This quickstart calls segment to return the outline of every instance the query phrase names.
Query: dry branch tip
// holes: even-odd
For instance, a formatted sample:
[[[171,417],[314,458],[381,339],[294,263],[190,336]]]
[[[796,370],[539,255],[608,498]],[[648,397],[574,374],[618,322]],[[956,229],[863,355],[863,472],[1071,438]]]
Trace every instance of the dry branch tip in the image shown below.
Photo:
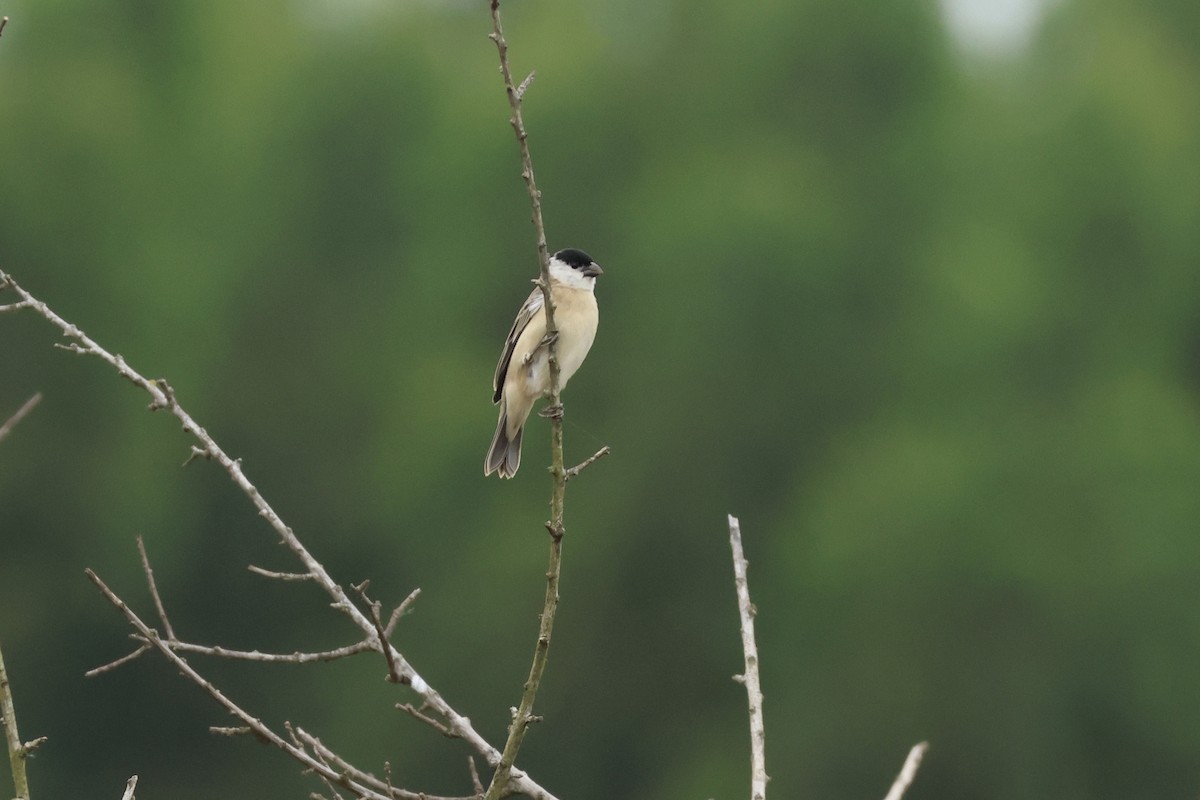
[[[15,426],[25,418],[41,401],[43,397],[42,392],[36,392],[10,417],[0,427],[0,442],[7,437]]]
[[[897,777],[884,800],[900,800],[914,781],[924,755],[929,746],[927,742],[922,742],[912,747]]]

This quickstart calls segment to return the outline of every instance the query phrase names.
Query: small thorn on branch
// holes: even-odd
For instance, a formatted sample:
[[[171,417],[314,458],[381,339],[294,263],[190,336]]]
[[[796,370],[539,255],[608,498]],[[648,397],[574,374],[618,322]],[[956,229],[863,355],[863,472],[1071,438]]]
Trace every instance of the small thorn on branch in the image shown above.
[[[203,448],[192,445],[190,448],[190,456],[182,463],[181,467],[187,467],[190,463],[198,458],[202,458],[206,460],[211,460],[213,456],[212,452],[207,448]]]
[[[161,400],[157,397],[154,397],[148,407],[150,411],[173,408],[177,406],[174,390],[170,385],[165,378],[151,379],[147,382],[151,387],[159,390],[163,396]]]

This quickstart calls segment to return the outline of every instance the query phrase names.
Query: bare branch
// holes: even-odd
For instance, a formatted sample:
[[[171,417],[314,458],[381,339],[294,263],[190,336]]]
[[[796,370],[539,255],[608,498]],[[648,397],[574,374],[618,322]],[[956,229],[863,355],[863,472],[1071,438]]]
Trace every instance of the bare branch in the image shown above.
[[[43,397],[41,393],[37,392],[32,396],[6,421],[0,427],[0,441],[3,441],[10,433],[13,428],[39,404]]]
[[[252,661],[262,663],[280,663],[301,664],[332,661],[370,651],[375,649],[372,643],[365,640],[353,645],[322,652],[296,652],[288,654],[265,653],[258,651],[245,651],[226,648],[219,646],[207,646],[175,640],[166,643],[172,650],[235,660]]]
[[[420,595],[420,588],[416,588],[408,595],[392,613],[385,629],[385,637],[390,639],[399,620]]]
[[[468,764],[474,790],[476,796],[483,796],[485,790],[481,782],[480,777],[475,762],[474,757],[468,756]]]
[[[442,723],[425,714],[419,709],[408,703],[402,704],[396,704],[397,709],[404,711],[420,721],[434,728],[448,738],[460,738],[459,735]]]
[[[247,726],[227,727],[229,726],[210,726],[209,730],[212,734],[221,736],[232,737],[253,734],[253,730]]]
[[[5,28],[9,21],[9,17],[5,16],[0,19],[0,35],[2,35]]]
[[[601,458],[609,454],[611,451],[609,446],[605,445],[597,452],[578,465],[567,470],[564,475],[564,480],[568,481],[572,479],[589,466]]]
[[[928,742],[921,742],[911,749],[900,772],[884,800],[901,800],[915,778],[923,757],[928,747]]]
[[[21,743],[14,707],[11,685],[3,659],[3,655],[0,651],[0,721],[3,725],[16,800],[29,800],[30,795],[25,763],[28,755],[31,750],[45,741],[45,736],[28,744]]]
[[[123,795],[122,800],[134,800],[136,794],[134,794],[138,781],[138,775],[133,775],[128,781]]]
[[[254,565],[248,565],[247,569],[256,574],[269,578],[285,581],[309,581],[313,580],[313,575],[306,573],[291,573],[270,571]]]
[[[307,575],[330,596],[333,606],[346,615],[367,639],[376,639],[375,624],[350,601],[344,589],[332,579],[325,568],[294,534],[246,476],[240,461],[230,457],[178,402],[173,391],[162,389],[163,381],[147,379],[129,366],[121,356],[112,354],[28,292],[7,274],[0,270],[0,282],[13,290],[25,305],[57,327],[71,342],[62,348],[78,354],[95,356],[109,364],[124,378],[150,395],[150,408],[166,409],[200,445],[192,448],[192,455],[216,461],[246,496],[280,539],[303,564]],[[423,702],[447,720],[447,724],[491,765],[499,764],[502,754],[473,728],[468,718],[455,711],[390,644],[383,644],[390,650],[398,672]],[[555,800],[554,796],[522,772],[513,772],[511,788],[539,800]],[[147,638],[158,649],[165,649],[165,642]]]
[[[150,649],[150,644],[142,644],[140,647],[130,653],[104,665],[94,668],[85,672],[85,677],[91,678],[115,669],[124,664],[135,660]]]
[[[153,571],[150,565],[144,543],[143,538],[139,535],[136,540],[144,572],[152,599],[169,641],[176,642],[176,636],[166,613],[155,582]]]
[[[734,677],[737,681],[744,684],[748,695],[752,756],[752,773],[751,800],[765,800],[765,792],[768,779],[765,766],[765,734],[763,716],[763,697],[759,677],[759,663],[754,630],[754,620],[756,609],[750,600],[747,576],[748,561],[744,558],[739,520],[730,514],[728,520],[736,590],[740,617],[745,669],[744,674]]]

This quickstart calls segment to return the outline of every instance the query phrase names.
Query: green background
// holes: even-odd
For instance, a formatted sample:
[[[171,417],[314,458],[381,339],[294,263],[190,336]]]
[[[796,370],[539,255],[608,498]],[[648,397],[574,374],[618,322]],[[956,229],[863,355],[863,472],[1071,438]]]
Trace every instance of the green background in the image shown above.
[[[912,743],[932,742],[911,798],[1175,798],[1200,792],[1200,5],[1193,0],[1058,0],[1025,45],[1001,53],[964,47],[931,0],[757,0],[752,3],[510,1],[505,20],[517,77],[538,70],[525,106],[551,247],[580,246],[604,265],[598,342],[565,395],[569,463],[608,443],[614,452],[570,485],[560,615],[539,712],[519,764],[562,799],[747,797],[749,751],[739,636],[724,514],[741,516],[759,622],[771,797],[881,798]],[[395,639],[420,672],[492,742],[500,741],[529,663],[545,579],[548,426],[534,421],[516,480],[483,479],[480,466],[495,423],[489,383],[500,345],[537,264],[484,2],[9,0],[0,53],[0,268],[148,376],[162,376],[341,582],[364,580],[390,606],[419,586],[424,592]],[[152,616],[134,545],[144,535],[178,633],[199,642],[286,652],[350,644],[355,635],[313,587],[261,580],[244,567],[296,568],[271,531],[214,464],[181,465],[190,440],[106,365],[54,349],[56,329],[25,311],[0,316],[0,418],[40,389],[46,400],[0,447],[0,630],[25,738],[50,736],[30,767],[34,797],[118,797],[129,774],[140,774],[139,798],[300,797],[322,788],[276,751],[206,733],[230,718],[156,656],[93,680],[82,673],[129,650],[126,627],[81,574],[90,565],[144,614]],[[413,695],[384,682],[381,659],[367,656],[329,666],[268,666],[190,661],[269,723],[292,719],[373,771],[390,759],[395,783],[442,794],[468,793],[467,750],[391,708]]]

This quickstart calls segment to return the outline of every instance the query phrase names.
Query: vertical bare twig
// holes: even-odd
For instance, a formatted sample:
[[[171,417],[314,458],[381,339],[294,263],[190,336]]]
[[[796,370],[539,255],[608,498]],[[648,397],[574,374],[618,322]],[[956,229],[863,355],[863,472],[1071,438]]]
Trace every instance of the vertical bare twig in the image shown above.
[[[134,795],[138,780],[138,775],[133,775],[128,781],[123,795],[122,800],[135,800],[135,793]]]
[[[911,749],[901,770],[884,800],[901,800],[915,778],[923,757],[928,747],[928,742],[921,742]]]
[[[44,736],[27,743],[21,742],[15,714],[10,682],[3,659],[3,655],[0,651],[0,717],[4,730],[16,800],[29,800],[30,796],[25,764],[27,757],[34,749],[45,741]]]
[[[2,36],[4,29],[9,21],[9,17],[5,16],[0,19],[0,36]]]
[[[759,676],[759,664],[754,629],[755,607],[751,602],[748,587],[747,573],[748,561],[744,558],[739,519],[729,514],[728,522],[740,618],[745,667],[744,674],[734,676],[735,680],[745,685],[748,695],[752,756],[752,777],[751,800],[765,800],[765,792],[768,779],[765,767],[765,735],[763,715],[763,697]]]
[[[564,516],[564,498],[568,475],[564,465],[562,411],[560,392],[560,369],[557,357],[555,307],[550,289],[549,258],[541,206],[541,194],[537,187],[521,109],[522,99],[532,81],[532,73],[518,87],[514,83],[508,59],[508,45],[503,33],[500,12],[500,0],[491,0],[490,5],[493,27],[490,37],[497,47],[501,72],[511,111],[510,123],[516,136],[520,152],[522,172],[531,203],[531,219],[535,232],[540,271],[539,285],[543,294],[546,316],[546,332],[550,339],[548,354],[550,384],[549,409],[554,410],[549,416],[551,427],[551,472],[553,483],[550,520],[545,524],[551,537],[544,606],[540,619],[538,636],[529,674],[518,706],[515,710],[506,743],[486,793],[486,800],[495,800],[507,794],[516,758],[529,725],[534,719],[533,706],[546,665],[559,596],[558,589],[561,570],[562,540],[565,533]]]
[[[37,392],[31,397],[6,421],[0,427],[0,441],[3,441],[11,432],[14,427],[38,405],[43,397],[41,393]]]

